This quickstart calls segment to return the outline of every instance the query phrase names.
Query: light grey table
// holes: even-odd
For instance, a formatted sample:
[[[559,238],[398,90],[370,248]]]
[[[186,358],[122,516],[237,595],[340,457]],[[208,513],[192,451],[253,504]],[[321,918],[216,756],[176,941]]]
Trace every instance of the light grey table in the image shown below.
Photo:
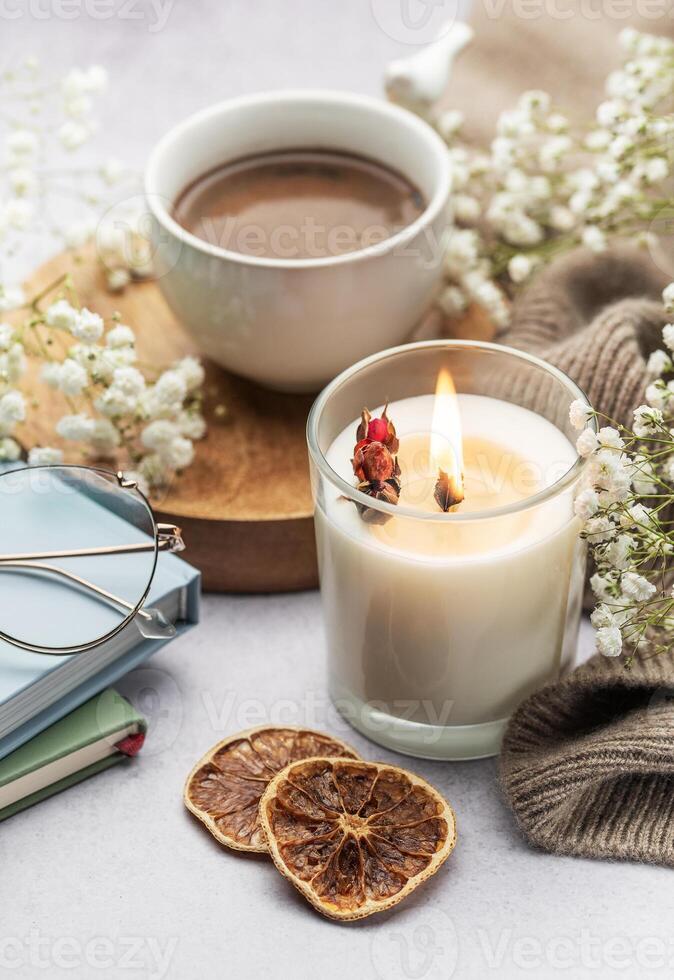
[[[556,858],[531,851],[521,838],[499,796],[494,761],[459,764],[406,763],[347,730],[331,709],[325,690],[325,651],[318,594],[270,597],[205,597],[202,625],[127,679],[121,689],[134,695],[151,720],[151,733],[144,752],[131,767],[114,769],[5,823],[0,829],[0,977],[256,980],[260,977],[444,980],[451,978],[670,977],[674,969],[674,878],[663,869]],[[267,720],[308,724],[343,735],[368,757],[410,764],[449,797],[458,815],[459,843],[446,868],[398,909],[360,924],[336,926],[316,915],[265,860],[226,854],[182,808],[183,779],[197,758],[223,735]],[[33,4],[0,3],[0,22],[8,10],[23,9],[21,17],[1,23],[0,68],[31,51],[54,69],[97,61],[110,67],[113,84],[98,145],[139,167],[155,139],[174,121],[215,99],[268,87],[315,85],[378,93],[384,64],[410,46],[397,0],[212,0],[186,0],[158,7],[129,0],[73,0],[62,8],[57,0],[33,0]],[[110,20],[94,20],[90,12],[113,10]],[[587,626],[581,644],[585,656],[592,646]],[[167,19],[162,29],[153,31],[159,8]],[[62,19],[62,10],[77,12],[73,20]]]

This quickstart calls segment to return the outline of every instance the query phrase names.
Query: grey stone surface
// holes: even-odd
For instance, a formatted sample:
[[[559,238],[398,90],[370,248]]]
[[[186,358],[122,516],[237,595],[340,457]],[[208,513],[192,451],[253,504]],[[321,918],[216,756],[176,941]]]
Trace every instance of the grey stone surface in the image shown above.
[[[121,689],[134,695],[151,720],[151,734],[143,754],[127,768],[118,767],[5,823],[0,829],[0,976],[23,978],[174,978],[180,980],[283,978],[422,980],[521,978],[669,977],[674,970],[672,873],[663,869],[557,858],[532,851],[521,838],[498,792],[495,761],[455,764],[405,762],[346,730],[327,703],[321,615],[317,593],[271,597],[205,597],[202,625],[127,679]],[[399,909],[360,924],[336,926],[316,915],[265,860],[224,853],[181,806],[183,779],[198,756],[223,735],[268,720],[314,724],[344,736],[368,757],[409,764],[446,794],[458,813],[459,843],[447,867]],[[97,22],[85,11],[105,9],[91,0],[60,7],[57,0],[33,0],[32,7],[7,0],[0,2],[1,65],[32,51],[54,68],[97,60],[110,68],[113,84],[99,144],[139,167],[155,139],[173,122],[215,99],[269,87],[312,85],[378,93],[383,66],[406,47],[379,27],[372,10],[394,15],[398,0],[372,5],[366,0],[177,0],[162,31],[150,31],[151,21],[120,16],[151,9],[150,5],[112,0],[113,18]],[[72,21],[56,16],[61,9],[80,11]],[[592,641],[585,625],[582,647],[587,654]],[[8,9],[23,9],[19,19],[6,19]]]

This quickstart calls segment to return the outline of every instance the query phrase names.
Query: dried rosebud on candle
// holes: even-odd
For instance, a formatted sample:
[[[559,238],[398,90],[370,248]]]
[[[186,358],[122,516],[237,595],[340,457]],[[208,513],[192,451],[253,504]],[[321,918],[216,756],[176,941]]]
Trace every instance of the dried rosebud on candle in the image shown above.
[[[401,488],[399,480],[400,468],[395,454],[400,446],[394,425],[388,417],[386,406],[381,417],[373,419],[368,409],[364,407],[356,435],[357,440],[352,461],[354,473],[359,481],[358,489],[369,496],[393,504],[398,504]],[[364,520],[373,523],[384,523],[390,516],[358,504],[358,510]]]
[[[361,481],[384,481],[394,475],[396,465],[393,456],[382,442],[370,442],[357,448],[353,462],[354,472]]]
[[[400,484],[397,478],[393,477],[385,481],[362,482],[358,487],[359,491],[375,499],[394,505],[398,503],[400,492]],[[389,519],[390,515],[357,503],[358,510],[363,520],[369,523],[383,524]]]
[[[363,409],[361,421],[357,431],[356,437],[358,441],[377,441],[384,444],[391,454],[395,455],[399,448],[399,442],[394,425],[388,417],[386,405],[380,418],[373,419],[368,409]]]

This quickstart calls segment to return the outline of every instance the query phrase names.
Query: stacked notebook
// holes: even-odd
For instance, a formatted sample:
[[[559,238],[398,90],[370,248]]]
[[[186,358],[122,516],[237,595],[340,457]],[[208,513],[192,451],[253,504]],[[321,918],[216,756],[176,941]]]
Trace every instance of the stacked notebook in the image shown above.
[[[51,726],[0,761],[0,821],[117,763],[135,756],[142,747],[147,726],[145,720],[126,699],[113,690],[106,690]]]
[[[130,623],[122,632],[102,646],[81,654],[65,657],[31,653],[0,640],[0,761],[0,802],[0,808],[17,805],[7,787],[15,780],[24,779],[23,787],[29,790],[21,799],[45,794],[45,779],[52,779],[51,785],[72,779],[72,772],[65,772],[62,760],[89,745],[90,751],[76,757],[74,764],[83,763],[77,770],[96,770],[133,753],[117,748],[106,753],[101,738],[110,749],[110,737],[119,734],[112,747],[132,736],[140,736],[144,722],[137,715],[125,722],[130,706],[111,691],[106,697],[114,699],[119,709],[108,717],[100,731],[95,725],[86,733],[87,723],[99,709],[92,708],[74,715],[76,710],[99,694],[162,647],[168,640],[144,638],[134,623]],[[199,573],[174,555],[161,554],[146,605],[159,609],[170,622],[176,624],[176,636],[181,635],[198,621],[200,585]],[[114,538],[120,518],[87,499],[82,509],[82,520],[92,521],[102,541]],[[4,585],[0,578],[0,622],[3,602],[25,605],[26,615],[39,615],[27,578],[24,586],[18,586],[13,575],[11,585]],[[7,551],[16,545],[16,529],[3,526],[0,509],[0,540]],[[30,541],[23,526],[19,550],[47,550],[48,544],[43,540]],[[69,597],[65,589],[59,615],[70,616]],[[85,565],[80,565],[81,574],[95,580],[95,566],[89,573]],[[45,769],[37,782],[26,777],[36,769]],[[72,600],[80,615],[81,596],[74,594]],[[63,750],[59,756],[58,744]]]

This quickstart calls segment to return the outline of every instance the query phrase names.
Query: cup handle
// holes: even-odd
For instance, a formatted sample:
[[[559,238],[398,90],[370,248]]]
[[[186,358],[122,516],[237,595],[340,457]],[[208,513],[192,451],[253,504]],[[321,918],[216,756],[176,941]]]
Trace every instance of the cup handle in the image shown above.
[[[384,83],[388,98],[427,119],[432,116],[433,108],[445,91],[449,82],[454,59],[473,40],[474,32],[469,25],[461,21],[453,21],[449,27],[445,23],[436,40],[411,56],[391,62],[386,69]]]

